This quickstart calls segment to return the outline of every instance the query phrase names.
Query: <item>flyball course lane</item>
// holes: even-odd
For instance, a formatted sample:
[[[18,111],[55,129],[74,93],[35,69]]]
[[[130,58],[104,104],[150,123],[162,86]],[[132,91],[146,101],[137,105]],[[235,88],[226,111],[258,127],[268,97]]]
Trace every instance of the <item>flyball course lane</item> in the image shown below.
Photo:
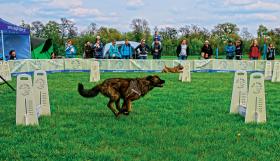
[[[266,124],[245,124],[242,116],[229,114],[234,77],[234,73],[192,73],[192,83],[183,83],[178,80],[180,74],[157,74],[166,81],[164,88],[155,89],[143,98],[133,103],[133,112],[127,117],[115,119],[106,106],[108,99],[100,95],[91,99],[84,99],[77,94],[77,83],[82,82],[88,89],[97,83],[89,83],[89,73],[57,73],[48,75],[48,84],[50,97],[51,117],[39,117],[40,126],[15,126],[15,118],[16,94],[10,90],[8,86],[1,86],[0,95],[1,100],[0,117],[0,143],[1,147],[0,156],[1,160],[268,160],[279,160],[279,121],[279,84],[265,81],[267,120]],[[143,77],[152,73],[101,73],[101,80],[114,77]],[[14,77],[10,83],[15,87],[17,82]]]

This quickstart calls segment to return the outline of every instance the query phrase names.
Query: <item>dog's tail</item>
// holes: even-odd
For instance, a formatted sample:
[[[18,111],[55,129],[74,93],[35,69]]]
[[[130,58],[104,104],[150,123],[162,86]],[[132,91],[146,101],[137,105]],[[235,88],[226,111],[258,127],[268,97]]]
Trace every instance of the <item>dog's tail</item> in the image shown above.
[[[89,90],[85,89],[84,88],[83,84],[79,83],[78,86],[78,91],[80,95],[87,98],[94,97],[98,95],[100,91],[100,86],[98,85]]]

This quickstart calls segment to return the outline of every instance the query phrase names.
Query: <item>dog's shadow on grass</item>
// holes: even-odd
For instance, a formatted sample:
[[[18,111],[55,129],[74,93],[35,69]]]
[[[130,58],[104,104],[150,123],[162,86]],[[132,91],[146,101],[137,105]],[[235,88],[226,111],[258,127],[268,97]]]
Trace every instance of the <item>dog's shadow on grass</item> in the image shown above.
[[[119,119],[131,117],[136,115],[140,115],[140,113],[138,112],[133,112],[128,115],[126,115],[122,114],[117,117],[112,113],[108,112],[92,112],[87,115],[90,115],[90,117],[101,118],[110,118]]]

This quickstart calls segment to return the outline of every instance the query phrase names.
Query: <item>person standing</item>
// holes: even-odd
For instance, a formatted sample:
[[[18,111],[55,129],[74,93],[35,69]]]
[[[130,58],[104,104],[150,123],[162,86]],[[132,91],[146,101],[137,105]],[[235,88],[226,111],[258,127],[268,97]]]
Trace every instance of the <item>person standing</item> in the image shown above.
[[[260,53],[260,49],[258,43],[258,41],[256,40],[254,40],[250,48],[249,58],[252,60],[256,60],[260,59],[261,55]]]
[[[203,47],[202,46],[201,52],[201,56],[205,59],[211,59],[212,55],[213,55],[213,51],[211,45],[210,45],[208,40],[206,40]]]
[[[98,59],[102,59],[103,57],[103,46],[100,40],[101,39],[97,39],[95,44],[93,46],[93,50],[94,58]]]
[[[121,52],[121,57],[124,59],[130,59],[132,56],[133,52],[133,48],[132,48],[130,43],[129,42],[127,38],[125,41],[125,45],[124,43],[121,47],[120,54]]]
[[[73,44],[72,40],[68,40],[66,46],[65,52],[66,54],[66,58],[76,58],[76,53],[77,55],[76,49]]]
[[[268,48],[267,51],[267,60],[275,60],[276,53],[275,48],[272,43],[270,43]]]
[[[161,59],[162,46],[161,45],[159,40],[157,38],[154,43],[153,43],[151,48],[151,52],[153,56],[153,59]]]
[[[112,44],[109,49],[109,58],[112,59],[121,59],[121,55],[118,48],[118,44],[117,46],[115,39],[114,41],[113,39]]]
[[[52,52],[50,60],[51,59],[56,59],[57,58],[55,53],[53,52]]]
[[[140,45],[138,45],[135,49],[137,53],[138,51],[138,58],[141,59],[147,59],[148,54],[150,49],[148,45],[146,45],[145,41],[146,43],[145,39],[142,39]]]
[[[228,42],[228,45],[225,47],[226,59],[233,60],[235,56],[235,47],[230,39]]]
[[[85,45],[84,50],[84,58],[86,59],[93,58],[93,48],[91,43],[89,42],[88,41]]]
[[[236,60],[242,60],[243,50],[243,45],[241,40],[237,40],[235,44],[235,52],[236,56],[235,54]]]
[[[158,31],[155,31],[155,33],[153,37],[153,38],[154,43],[157,39],[160,43],[161,41],[161,35],[159,35]]]
[[[186,60],[189,54],[189,50],[188,41],[185,39],[183,39],[179,45],[178,45],[176,50],[177,56],[179,60]]]
[[[9,60],[16,60],[16,51],[15,50],[11,50],[9,53],[10,57]]]

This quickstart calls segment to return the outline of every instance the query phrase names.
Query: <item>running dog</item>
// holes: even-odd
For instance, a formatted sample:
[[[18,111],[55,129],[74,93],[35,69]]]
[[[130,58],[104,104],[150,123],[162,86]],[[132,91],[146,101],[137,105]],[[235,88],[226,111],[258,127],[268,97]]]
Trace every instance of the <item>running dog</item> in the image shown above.
[[[184,67],[180,64],[178,64],[178,65],[172,68],[165,66],[163,70],[162,69],[162,73],[181,73]]]
[[[78,85],[78,91],[80,95],[86,98],[89,98],[97,96],[100,93],[109,98],[109,101],[107,105],[108,107],[114,114],[117,117],[121,114],[129,115],[130,110],[131,112],[132,106],[132,102],[139,99],[144,96],[155,87],[162,87],[165,82],[164,80],[160,79],[160,77],[158,76],[146,76],[148,77],[141,78],[137,78],[133,79],[129,78],[113,78],[105,80],[104,82],[96,86],[91,89],[84,89],[84,87],[80,82]],[[121,109],[120,104],[120,100],[123,99],[124,101]],[[114,105],[115,103],[116,108],[115,110]]]

